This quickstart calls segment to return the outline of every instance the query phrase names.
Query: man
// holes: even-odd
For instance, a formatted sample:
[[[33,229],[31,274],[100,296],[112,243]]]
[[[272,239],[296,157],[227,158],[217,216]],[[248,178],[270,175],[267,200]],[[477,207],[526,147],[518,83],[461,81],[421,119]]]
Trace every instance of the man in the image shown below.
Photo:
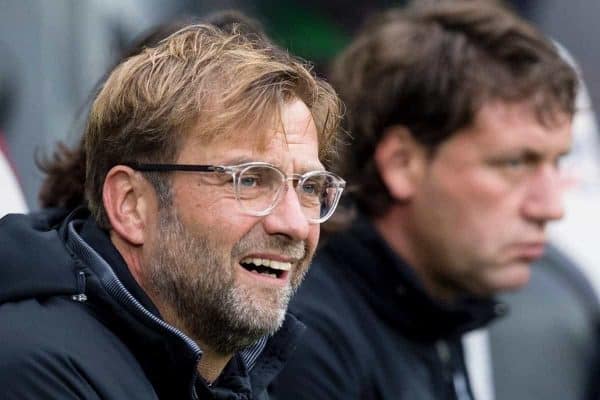
[[[339,103],[331,87],[314,77],[301,63],[263,41],[201,25],[187,27],[116,66],[92,104],[85,131],[87,209],[78,209],[68,215],[47,210],[31,216],[16,215],[4,218],[0,224],[0,383],[4,399],[267,399],[266,386],[282,366],[292,348],[302,326],[286,313],[287,303],[307,269],[319,236],[319,225],[333,214],[345,182],[322,167],[336,139]]]
[[[548,231],[549,244],[545,248],[544,255],[532,265],[528,284],[520,290],[499,295],[499,299],[509,307],[509,314],[486,329],[470,333],[465,339],[465,356],[476,400],[525,400],[534,399],[557,400],[582,400],[589,389],[590,374],[598,337],[598,319],[600,315],[600,306],[593,284],[596,249],[588,245],[594,241],[591,229],[596,228],[598,196],[592,179],[599,170],[600,165],[597,154],[599,138],[595,115],[583,80],[573,60],[562,47],[558,46],[562,56],[572,65],[579,75],[578,88],[572,125],[572,150],[561,162],[563,180],[567,183],[563,198],[565,217],[550,225]]]
[[[545,226],[562,215],[558,161],[569,149],[576,82],[575,73],[558,55],[554,46],[532,27],[491,2],[441,1],[417,2],[405,10],[392,10],[372,19],[334,65],[333,81],[347,107],[346,127],[355,139],[349,148],[346,176],[351,183],[358,216],[348,231],[333,235],[322,248],[302,289],[295,298],[291,309],[309,326],[299,347],[272,388],[279,399],[411,399],[472,399],[461,343],[463,333],[485,325],[505,309],[492,299],[497,292],[521,288],[530,276],[529,264],[542,255],[546,241]]]

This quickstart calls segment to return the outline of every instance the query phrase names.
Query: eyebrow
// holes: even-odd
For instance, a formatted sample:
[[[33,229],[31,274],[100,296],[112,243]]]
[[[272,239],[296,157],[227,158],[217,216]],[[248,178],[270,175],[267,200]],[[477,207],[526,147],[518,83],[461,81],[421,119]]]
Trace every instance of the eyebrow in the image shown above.
[[[533,162],[537,162],[545,159],[546,157],[544,151],[540,151],[536,149],[526,146],[518,149],[514,149],[512,153],[509,151],[505,153],[505,155],[512,154],[517,156],[522,157],[528,161]],[[564,157],[570,153],[571,148],[561,151],[557,154],[552,156],[552,158],[560,158]]]
[[[537,159],[541,159],[545,158],[545,155],[543,151],[538,151],[538,150],[527,147],[526,147],[521,150],[521,154],[526,157],[531,159],[535,158]],[[573,150],[569,147],[568,149],[562,150],[555,155],[558,157],[563,157],[567,155]]]
[[[238,157],[229,158],[222,162],[216,162],[213,164],[228,165],[237,165],[252,162],[257,161],[256,159],[250,158],[246,156],[236,156]]]
[[[266,159],[261,159],[251,158],[247,156],[239,156],[230,158],[219,164],[226,165],[236,165],[246,163],[259,161],[268,163],[282,169],[278,163],[272,159],[264,158]],[[300,166],[300,170],[296,172],[302,174],[307,172],[316,171],[326,171],[325,167],[319,162],[315,163],[312,163],[305,165]]]
[[[301,169],[301,172],[304,173],[314,171],[326,171],[326,169],[320,162],[317,164],[311,164],[307,166],[303,166]]]

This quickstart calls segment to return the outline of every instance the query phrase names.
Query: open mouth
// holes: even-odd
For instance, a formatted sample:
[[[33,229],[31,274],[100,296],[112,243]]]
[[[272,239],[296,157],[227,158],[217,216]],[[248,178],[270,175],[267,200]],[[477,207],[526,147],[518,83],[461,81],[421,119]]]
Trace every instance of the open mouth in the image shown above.
[[[291,263],[259,258],[248,257],[240,260],[240,265],[249,272],[258,274],[278,279],[285,277],[291,268]]]

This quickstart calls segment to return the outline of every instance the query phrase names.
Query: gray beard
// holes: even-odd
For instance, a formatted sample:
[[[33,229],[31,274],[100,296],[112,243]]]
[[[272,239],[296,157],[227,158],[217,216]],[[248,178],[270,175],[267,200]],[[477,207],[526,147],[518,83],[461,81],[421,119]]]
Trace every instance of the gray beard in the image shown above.
[[[230,266],[229,255],[219,251],[222,247],[211,237],[210,230],[191,232],[180,220],[173,210],[161,210],[160,230],[162,241],[157,245],[157,249],[145,274],[148,288],[160,302],[173,310],[181,329],[193,339],[199,341],[219,354],[226,355],[235,353],[253,344],[265,335],[272,335],[281,327],[290,298],[305,274],[299,272],[293,277],[291,286],[270,290],[264,289],[261,294],[267,301],[260,301],[248,287],[236,286],[234,272]],[[280,249],[286,254],[297,257],[300,251],[305,254],[304,243],[291,243],[289,239],[274,236],[261,239],[261,244],[257,245],[256,240],[242,240],[233,248],[231,260],[236,255],[253,248],[263,248],[268,241],[268,249]]]

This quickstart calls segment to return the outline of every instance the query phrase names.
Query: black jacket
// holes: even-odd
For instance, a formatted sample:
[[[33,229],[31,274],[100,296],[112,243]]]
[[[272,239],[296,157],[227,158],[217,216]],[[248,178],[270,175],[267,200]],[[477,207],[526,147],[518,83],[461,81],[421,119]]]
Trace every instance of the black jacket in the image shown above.
[[[0,221],[0,397],[7,400],[50,399],[169,399],[267,399],[266,387],[281,368],[303,328],[290,314],[277,334],[234,356],[216,382],[210,388],[197,374],[197,365],[202,353],[196,344],[181,332],[164,322],[150,301],[136,283],[105,232],[101,231],[83,210],[68,216],[47,212],[29,216],[11,214]]]
[[[272,386],[273,397],[283,400],[369,400],[373,399],[408,400],[454,399],[465,400],[472,398],[462,351],[461,336],[464,332],[480,327],[492,319],[503,307],[490,300],[465,299],[452,307],[438,303],[428,296],[413,271],[392,251],[369,223],[361,217],[349,231],[333,236],[319,252],[307,277],[291,305],[292,310],[308,327],[296,351]]]

